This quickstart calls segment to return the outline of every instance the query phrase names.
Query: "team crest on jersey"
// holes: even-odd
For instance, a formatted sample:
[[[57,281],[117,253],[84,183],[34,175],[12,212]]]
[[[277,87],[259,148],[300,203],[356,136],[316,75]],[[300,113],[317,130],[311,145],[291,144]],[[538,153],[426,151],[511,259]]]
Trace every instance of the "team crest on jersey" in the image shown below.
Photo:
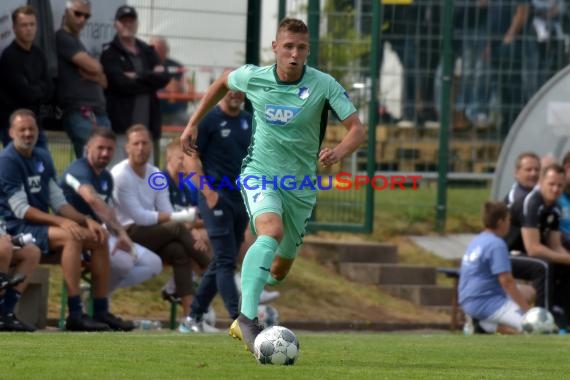
[[[261,203],[265,198],[265,197],[262,191],[258,193],[254,194],[252,198],[254,203]]]
[[[107,181],[103,181],[101,184],[101,187],[103,191],[107,191],[109,187],[108,183]]]
[[[301,109],[300,107],[289,106],[277,105],[271,105],[269,104],[265,106],[265,117],[267,122],[272,125],[280,125],[278,126],[286,125],[290,121],[297,116]]]
[[[38,173],[43,173],[45,169],[44,164],[43,166],[43,162],[39,161],[36,165],[36,169]]]
[[[241,121],[241,127],[244,131],[245,130],[249,129],[249,125],[248,121],[244,118],[242,118]]]
[[[304,100],[308,98],[310,94],[309,88],[302,86],[304,87],[300,87],[299,90],[298,97],[302,100]]]
[[[34,176],[29,176],[27,179],[30,193],[37,193],[41,192],[41,178],[38,174]]]
[[[220,134],[222,138],[226,138],[230,135],[231,131],[230,129],[222,129],[221,131],[220,129]]]

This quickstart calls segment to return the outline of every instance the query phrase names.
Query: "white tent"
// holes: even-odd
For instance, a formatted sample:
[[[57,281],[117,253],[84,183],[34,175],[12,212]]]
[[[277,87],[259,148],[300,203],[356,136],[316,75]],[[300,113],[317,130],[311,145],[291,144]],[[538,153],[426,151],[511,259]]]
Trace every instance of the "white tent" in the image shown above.
[[[495,172],[492,187],[492,199],[502,199],[508,192],[514,180],[515,160],[520,153],[530,151],[534,152],[541,156],[551,154],[560,161],[566,152],[570,150],[570,66],[567,66],[552,78],[538,91],[521,112],[512,127],[502,148]]]

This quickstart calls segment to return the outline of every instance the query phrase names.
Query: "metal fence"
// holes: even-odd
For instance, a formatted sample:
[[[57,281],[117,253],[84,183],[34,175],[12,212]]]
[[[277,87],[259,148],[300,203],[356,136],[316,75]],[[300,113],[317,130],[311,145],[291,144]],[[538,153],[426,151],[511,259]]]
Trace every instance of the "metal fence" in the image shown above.
[[[381,1],[379,29],[373,27],[375,0],[285,1],[286,15],[307,19],[312,32],[312,64],[336,77],[347,89],[359,110],[362,120],[374,129],[374,137],[357,153],[323,174],[328,175],[344,170],[354,174],[365,171],[371,163],[375,172],[420,173],[425,178],[436,179],[441,168],[440,141],[442,130],[449,142],[448,159],[445,169],[450,179],[488,180],[491,176],[503,142],[519,112],[545,82],[568,63],[570,19],[567,0],[534,0],[524,4],[517,0],[451,0],[452,9],[446,9],[444,0],[399,0],[397,4],[388,4],[390,0]],[[223,2],[213,1],[209,7],[191,1],[128,0],[140,10],[142,38],[155,34],[165,35],[171,42],[174,57],[178,56],[193,71],[199,73],[202,90],[223,68],[245,63],[247,1],[225,2],[223,9],[217,6]],[[314,220],[327,228],[362,229],[366,213],[371,211],[367,193],[360,191],[331,191],[321,193]],[[332,116],[324,144],[333,146],[344,136],[344,129]],[[271,41],[277,20],[274,25],[263,29],[262,41]],[[375,49],[379,49],[379,63],[376,70],[372,69]],[[378,75],[378,93],[373,93],[375,70]],[[445,58],[452,63],[449,73],[444,70]],[[269,45],[261,44],[261,53],[266,53]],[[231,56],[229,60],[217,59],[221,55]],[[206,44],[213,53],[204,53]],[[369,155],[371,143],[376,153]],[[446,48],[445,40],[452,42]]]

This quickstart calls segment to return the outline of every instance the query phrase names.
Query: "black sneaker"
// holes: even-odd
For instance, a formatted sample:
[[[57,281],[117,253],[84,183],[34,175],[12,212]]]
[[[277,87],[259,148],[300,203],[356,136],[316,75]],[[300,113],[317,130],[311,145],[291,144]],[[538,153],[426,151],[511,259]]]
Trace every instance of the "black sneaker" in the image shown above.
[[[132,321],[127,321],[120,318],[116,316],[109,312],[105,312],[107,313],[96,314],[93,319],[98,322],[106,324],[111,330],[116,331],[131,331],[136,327]]]
[[[0,331],[13,332],[32,332],[36,331],[36,328],[21,321],[17,319],[17,317],[12,313],[0,316]]]
[[[260,332],[263,331],[264,327],[263,325],[259,323],[257,316],[252,320],[248,318],[241,313],[238,318],[232,322],[229,332],[229,335],[233,337],[242,341],[245,345],[246,350],[248,350],[253,353],[254,351],[254,343],[255,339]]]
[[[163,289],[161,293],[162,299],[171,303],[176,304],[181,304],[181,298],[175,293],[170,293],[165,289]]]
[[[87,315],[83,313],[80,318],[76,318],[68,317],[66,320],[65,330],[70,331],[80,331],[91,332],[110,331],[111,329],[108,324],[96,321]]]
[[[0,272],[0,291],[10,287],[12,287],[16,286],[25,280],[26,276],[22,274],[17,273],[13,275],[11,275],[6,273]]]

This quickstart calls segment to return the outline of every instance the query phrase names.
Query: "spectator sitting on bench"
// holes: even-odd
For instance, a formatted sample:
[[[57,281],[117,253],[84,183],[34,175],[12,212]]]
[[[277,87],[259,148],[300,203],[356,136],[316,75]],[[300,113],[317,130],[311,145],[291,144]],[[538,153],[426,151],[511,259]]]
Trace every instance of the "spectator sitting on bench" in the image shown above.
[[[509,229],[510,223],[510,217],[508,207],[500,202],[486,202],[483,207],[482,218],[485,229],[470,243],[462,259],[459,284],[459,302],[466,314],[471,317],[478,320],[480,327],[486,332],[492,333],[497,332],[509,334],[522,332],[522,316],[529,308],[529,302],[518,289],[511,272],[508,249],[501,237],[505,235]]]
[[[510,258],[513,277],[530,282],[536,291],[536,297],[535,306],[544,307],[552,311],[551,298],[552,294],[548,266],[542,259],[531,257],[523,253],[525,251],[521,231],[523,220],[523,208],[525,197],[537,186],[539,178],[541,163],[541,159],[535,152],[523,152],[517,157],[515,165],[515,181],[510,190],[504,199],[504,203],[509,207],[511,219],[511,226],[505,238],[508,247],[511,254]]]
[[[176,292],[180,297],[184,314],[188,313],[193,294],[192,267],[192,259],[198,264],[200,271],[205,270],[211,260],[207,254],[196,249],[194,239],[183,223],[195,221],[197,213],[195,207],[175,212],[170,202],[168,191],[165,185],[167,180],[165,173],[160,172],[158,168],[148,163],[152,150],[151,134],[143,124],[135,124],[126,131],[126,137],[127,141],[125,147],[128,157],[113,167],[111,171],[115,183],[113,195],[117,210],[117,217],[133,241],[138,243],[157,253],[168,264],[172,265],[173,269]]]
[[[560,223],[561,238],[562,244],[566,250],[570,250],[570,151],[565,154],[565,155],[562,161],[562,165],[564,169],[566,177],[566,181],[564,189],[562,195],[558,198],[557,203],[561,210]]]
[[[0,229],[0,275],[2,278],[2,287],[7,286],[0,297],[0,331],[15,332],[32,332],[36,330],[34,327],[22,322],[15,316],[14,311],[15,306],[28,284],[33,272],[38,265],[40,260],[41,253],[38,247],[33,244],[27,244],[22,247],[14,247],[11,236],[7,234],[3,225]],[[11,271],[14,276],[7,274]]]
[[[559,327],[565,329],[567,328],[567,318],[570,314],[570,267],[570,254],[562,245],[560,226],[561,211],[557,203],[566,181],[564,170],[559,164],[552,164],[542,169],[539,184],[525,198],[521,214],[511,214],[512,218],[520,218],[518,223],[521,225],[522,247],[508,247],[520,251],[520,256],[514,256],[511,260],[532,260],[541,265],[546,273],[545,292],[549,307],[555,318]],[[517,279],[519,276],[514,270],[513,264],[513,274]]]
[[[11,115],[9,132],[13,142],[0,154],[0,215],[5,219],[7,232],[11,234],[30,233],[34,236],[37,245],[44,254],[57,249],[61,249],[61,266],[68,293],[68,301],[69,315],[66,321],[66,329],[74,331],[130,330],[134,327],[132,323],[124,321],[109,312],[107,296],[108,292],[109,254],[107,244],[107,233],[101,225],[79,212],[66,202],[62,192],[55,180],[56,172],[49,152],[36,146],[39,132],[33,112],[26,109],[18,109]],[[94,314],[92,318],[83,313],[83,307],[80,295],[81,255],[84,250],[91,250],[91,269],[94,286]],[[50,207],[55,214],[49,212]]]
[[[117,220],[115,211],[111,206],[113,187],[113,178],[110,172],[106,168],[114,154],[116,143],[116,137],[112,130],[105,128],[94,128],[87,142],[84,157],[73,161],[67,168],[62,176],[61,185],[66,200],[81,213],[89,215],[96,220],[105,224],[106,228],[110,233],[108,243],[110,254],[110,280],[109,289],[110,293],[117,288],[135,285],[143,282],[162,272],[162,261],[155,253],[140,245],[134,244],[122,226]]]

